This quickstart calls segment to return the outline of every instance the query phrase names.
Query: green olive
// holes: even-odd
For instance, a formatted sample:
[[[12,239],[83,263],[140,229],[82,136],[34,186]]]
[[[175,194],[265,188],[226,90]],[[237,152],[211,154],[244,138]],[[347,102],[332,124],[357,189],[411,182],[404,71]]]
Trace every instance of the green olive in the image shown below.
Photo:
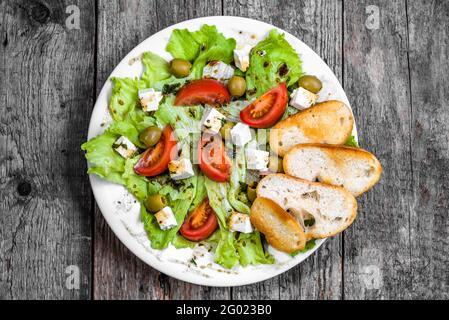
[[[282,173],[284,172],[283,167],[283,160],[280,158],[276,156],[270,156],[269,163],[269,171],[275,173]]]
[[[145,130],[140,133],[139,138],[141,142],[145,144],[145,146],[150,147],[155,146],[153,145],[157,144],[161,137],[162,132],[161,129],[155,126],[150,126],[152,127],[147,127]]]
[[[248,199],[251,203],[255,200],[257,196],[256,189],[248,186],[247,189],[247,195]]]
[[[147,197],[144,204],[147,210],[152,213],[155,213],[159,211],[165,207],[166,206],[166,202],[164,198],[160,195],[158,194],[154,194],[156,195],[151,195]]]
[[[220,132],[221,137],[227,140],[229,140],[230,136],[230,131],[233,127],[235,125],[231,122],[227,122],[221,127]]]
[[[322,82],[316,77],[311,75],[305,75],[300,78],[298,82],[299,86],[311,92],[316,94],[317,93],[321,90],[322,86]]]
[[[243,95],[245,93],[246,89],[246,82],[244,78],[239,76],[233,76],[228,82],[227,86],[229,91],[231,95],[235,97],[239,97]]]
[[[182,78],[187,77],[190,73],[190,72],[192,65],[189,61],[182,59],[172,59],[170,63],[170,72],[177,78]]]

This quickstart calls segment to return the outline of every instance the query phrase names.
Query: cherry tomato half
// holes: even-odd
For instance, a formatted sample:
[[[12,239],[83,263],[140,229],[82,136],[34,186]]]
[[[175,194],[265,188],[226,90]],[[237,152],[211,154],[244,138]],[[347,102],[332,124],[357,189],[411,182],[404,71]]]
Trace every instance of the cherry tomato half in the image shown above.
[[[211,104],[209,105],[223,104],[229,102],[231,99],[228,89],[220,82],[216,80],[210,79],[201,79],[199,80],[194,80],[185,85],[179,90],[174,103],[177,106],[185,106],[203,104]]]
[[[198,207],[194,209],[181,226],[180,231],[181,235],[187,239],[193,241],[200,241],[206,239],[217,229],[218,225],[218,221],[214,211],[211,207],[207,198],[198,206]]]
[[[268,91],[240,112],[240,119],[245,123],[254,128],[266,128],[273,125],[281,118],[285,111],[288,100],[288,92],[285,83],[283,83],[278,86]]]
[[[230,161],[225,151],[225,147],[223,142],[220,136],[216,135],[203,134],[201,138],[200,142],[198,146],[198,159],[200,168],[205,175],[212,180],[219,182],[223,182],[228,180],[230,175]]]
[[[164,172],[167,168],[170,161],[175,158],[176,152],[176,140],[174,136],[172,128],[168,125],[163,129],[161,137],[158,143],[153,147],[148,148],[144,153],[135,166],[134,171],[139,175],[152,177],[160,174]]]

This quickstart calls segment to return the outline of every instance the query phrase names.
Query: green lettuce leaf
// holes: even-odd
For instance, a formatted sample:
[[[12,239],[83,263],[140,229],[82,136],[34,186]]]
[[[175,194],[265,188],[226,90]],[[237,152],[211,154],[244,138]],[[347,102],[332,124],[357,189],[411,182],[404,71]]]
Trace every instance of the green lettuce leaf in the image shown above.
[[[200,48],[200,44],[196,42],[193,36],[193,33],[185,29],[175,29],[172,33],[168,43],[166,47],[166,51],[170,53],[174,58],[184,59],[190,61],[192,61],[198,56]]]
[[[82,144],[81,149],[86,151],[85,157],[89,161],[90,165],[88,172],[90,174],[95,174],[106,180],[120,184],[126,184],[121,174],[124,172],[125,160],[114,150],[112,146],[119,136],[111,132],[106,132]]]
[[[315,247],[316,244],[315,239],[310,239],[312,240],[307,241],[305,246],[304,249],[298,251],[290,254],[290,255],[294,257],[295,256],[300,253],[304,253],[310,250]]]
[[[235,39],[231,38],[227,39],[222,34],[218,32],[215,26],[203,25],[199,31],[191,32],[186,29],[178,29],[174,30],[167,45],[166,50],[175,58],[179,58],[194,61],[189,79],[198,79],[202,77],[203,68],[209,61],[216,60],[220,60],[229,64],[233,59],[233,53],[236,43]]]
[[[144,83],[137,79],[112,77],[111,80],[113,83],[113,87],[111,96],[109,104],[109,110],[112,117],[115,121],[121,121],[125,120],[127,115],[130,111],[134,109],[138,101],[138,90],[145,88]]]
[[[127,159],[125,163],[124,172],[122,177],[129,192],[135,196],[137,200],[141,202],[145,200],[148,194],[148,182],[147,178],[136,174],[134,170],[135,165],[140,158],[140,155],[133,158]]]
[[[247,87],[247,98],[257,97],[274,87],[279,83],[286,82],[287,87],[298,81],[302,73],[301,61],[297,53],[285,39],[283,34],[278,33],[276,30],[272,30],[266,38],[260,42],[251,50],[250,57],[250,65],[246,73]]]
[[[159,126],[163,126],[170,124],[176,133],[178,141],[182,141],[191,133],[200,133],[200,121],[205,107],[200,106],[182,107],[174,106],[174,96],[166,97],[166,98],[160,105],[158,110],[153,114]]]
[[[232,211],[232,208],[226,197],[228,187],[228,183],[219,183],[211,180],[206,177],[205,180],[205,185],[210,204],[218,219],[220,230],[219,238],[215,253],[215,262],[227,268],[231,268],[239,262],[239,258],[238,253],[234,245],[234,234],[228,230],[226,222],[227,218]]]
[[[241,213],[249,214],[250,212],[249,202],[246,195],[245,191],[243,187],[244,185],[246,188],[245,180],[246,182],[246,168],[245,153],[244,148],[238,148],[235,153],[235,157],[232,162],[230,181],[230,185],[228,191],[227,196],[230,203],[235,210]]]
[[[345,143],[345,145],[352,147],[359,148],[359,145],[356,140],[354,136],[352,134]]]
[[[227,198],[227,191],[229,187],[229,183],[222,183],[216,182],[205,177],[205,185],[210,204],[217,216],[219,224],[222,229],[227,229],[227,225],[226,222],[228,217],[233,210],[232,207]]]
[[[115,121],[125,121],[135,126],[135,127],[139,132],[150,126],[155,125],[155,119],[143,111],[140,106],[138,100],[138,90],[143,89],[147,87],[144,81],[136,79],[111,77],[111,80],[114,85],[109,105],[110,114]]]
[[[197,183],[196,192],[195,196],[193,200],[189,211],[193,210],[194,209],[199,206],[200,203],[207,197],[207,193],[205,183],[205,177],[203,174],[199,174],[198,176],[197,174]]]
[[[114,134],[118,137],[120,136],[124,136],[128,138],[132,143],[141,148],[142,148],[146,147],[140,142],[139,137],[139,133],[135,126],[129,122],[123,121],[112,122],[111,124],[107,129],[106,131]]]
[[[262,264],[273,264],[275,260],[269,253],[264,250],[259,232],[255,231],[255,232],[247,234],[241,233],[240,234],[235,244],[235,246],[239,255],[239,261],[242,266]]]
[[[172,241],[173,246],[178,249],[187,248],[192,248],[196,246],[197,244],[197,242],[190,241],[186,239],[182,236],[180,234],[176,234]]]
[[[216,248],[215,253],[215,262],[229,269],[235,266],[239,261],[239,257],[238,253],[234,244],[234,233],[224,229],[221,229],[220,239]]]
[[[146,83],[147,87],[153,87],[153,85],[159,81],[170,78],[171,74],[169,68],[169,63],[164,59],[158,55],[152,52],[145,52],[142,56],[141,60],[144,66],[144,71],[142,75],[141,79]]]
[[[174,201],[171,194],[166,198],[170,201],[168,204],[172,209],[178,224],[177,226],[168,230],[161,230],[157,221],[154,215],[147,212],[143,204],[141,206],[141,218],[153,249],[164,249],[172,242],[181,226],[190,207],[195,193],[196,193],[197,177],[192,177],[188,179],[181,180],[186,187],[183,190],[184,196],[178,197]],[[176,190],[171,185],[172,191]],[[162,189],[160,191],[162,194]]]

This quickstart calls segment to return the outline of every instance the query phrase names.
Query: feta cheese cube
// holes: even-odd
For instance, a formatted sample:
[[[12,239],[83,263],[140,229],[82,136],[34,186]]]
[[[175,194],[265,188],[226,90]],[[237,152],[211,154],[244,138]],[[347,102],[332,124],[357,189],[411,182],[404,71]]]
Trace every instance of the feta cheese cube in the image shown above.
[[[170,173],[170,177],[174,180],[177,180],[189,178],[195,175],[192,165],[191,161],[188,159],[182,158],[184,159],[177,160],[173,160],[169,163],[168,168]]]
[[[253,47],[247,44],[242,47],[234,50],[234,62],[237,68],[238,68],[244,72],[246,71],[249,66],[250,60],[249,55],[252,48]]]
[[[171,208],[167,206],[168,207],[165,207],[155,214],[156,219],[159,225],[161,230],[167,230],[172,228],[178,225],[175,217],[173,212]]]
[[[143,111],[148,112],[152,111],[156,111],[158,108],[159,104],[163,97],[162,92],[156,91],[154,89],[151,88],[147,89],[139,90],[138,93],[139,98]]]
[[[137,147],[127,138],[128,137],[122,136],[116,140],[113,145],[113,147],[123,158],[127,159],[133,156],[137,150]]]
[[[216,108],[209,108],[204,114],[201,121],[202,130],[205,132],[212,134],[218,134],[223,124],[226,119],[226,117],[215,109]]]
[[[250,233],[254,231],[253,227],[251,224],[249,215],[236,212],[234,212],[229,218],[228,222],[228,226],[230,230],[230,231],[237,232],[246,233]]]
[[[315,103],[319,96],[301,87],[299,87],[293,91],[291,95],[290,104],[292,106],[300,110],[302,110],[306,109],[310,107]]]
[[[250,128],[248,125],[238,122],[231,130],[231,137],[234,144],[238,146],[242,147],[246,144],[252,139],[251,134]]]
[[[247,169],[252,170],[258,170],[263,171],[268,170],[269,158],[269,152],[267,151],[251,149],[247,149],[246,151]]]
[[[234,69],[229,65],[221,61],[211,61],[204,67],[203,72],[203,77],[206,78],[211,78],[216,79],[223,82],[230,79],[234,74]]]

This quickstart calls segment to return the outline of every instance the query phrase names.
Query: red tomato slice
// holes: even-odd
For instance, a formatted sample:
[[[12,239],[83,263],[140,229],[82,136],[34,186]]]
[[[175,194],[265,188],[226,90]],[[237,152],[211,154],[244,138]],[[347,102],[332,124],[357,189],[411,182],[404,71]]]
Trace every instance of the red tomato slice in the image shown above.
[[[214,211],[211,207],[207,198],[187,217],[180,229],[181,235],[187,239],[193,241],[200,241],[206,239],[217,229],[218,225],[218,221]]]
[[[185,106],[202,104],[208,104],[213,105],[226,103],[230,101],[231,97],[226,87],[220,82],[216,80],[210,79],[203,79],[199,80],[194,80],[190,82],[184,86],[179,90],[174,103],[176,106],[180,106],[185,105]]]
[[[229,179],[230,171],[230,161],[226,154],[224,144],[220,136],[215,136],[207,134],[203,134],[200,142],[198,146],[198,159],[200,168],[205,175],[212,180],[219,182],[224,182]]]
[[[174,136],[172,128],[168,125],[162,131],[161,138],[157,144],[153,147],[146,150],[135,166],[134,171],[139,175],[152,177],[160,174],[164,172],[167,168],[170,161],[175,158],[177,150],[176,149],[176,140]]]
[[[267,128],[273,125],[281,118],[285,111],[288,100],[288,92],[285,83],[283,83],[278,86],[268,91],[240,112],[240,119],[245,123],[254,128]]]

